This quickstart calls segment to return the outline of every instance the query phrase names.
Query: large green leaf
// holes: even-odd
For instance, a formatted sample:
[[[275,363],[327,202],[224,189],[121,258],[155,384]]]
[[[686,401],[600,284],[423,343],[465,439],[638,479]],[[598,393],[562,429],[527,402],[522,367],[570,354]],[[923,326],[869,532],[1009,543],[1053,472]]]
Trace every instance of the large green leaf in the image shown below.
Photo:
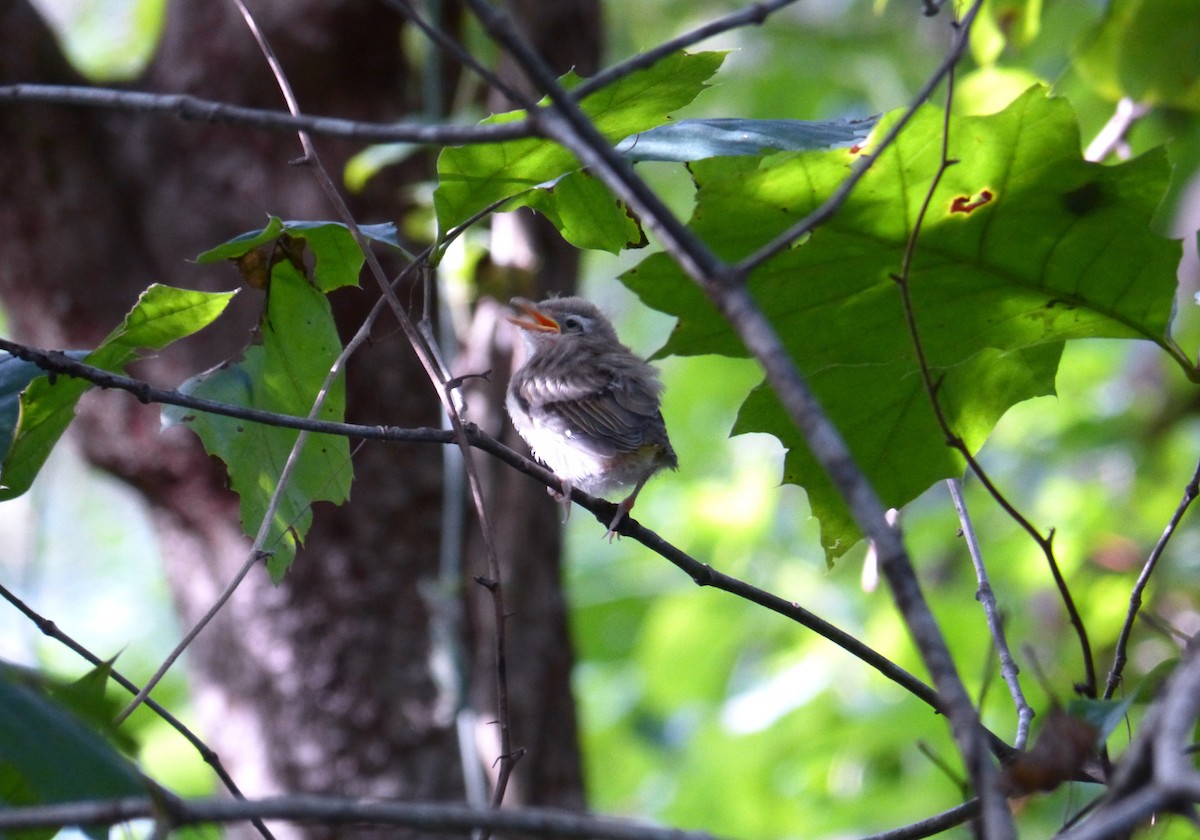
[[[272,268],[267,307],[260,325],[261,342],[248,347],[242,359],[189,380],[181,390],[202,397],[282,414],[307,416],[322,384],[342,349],[327,299],[289,260],[283,260]],[[297,431],[167,406],[163,418],[190,426],[201,438],[206,450],[226,463],[232,488],[239,494],[241,519],[248,534],[256,535],[289,454],[298,437]],[[274,515],[264,550],[271,552],[267,567],[277,582],[293,561],[296,548],[312,522],[311,505],[317,501],[343,502],[348,498],[352,474],[348,442],[338,436],[310,434]],[[327,393],[318,418],[338,422],[344,418],[344,379],[339,376]]]
[[[447,148],[438,159],[438,186],[433,199],[440,232],[444,234],[494,203],[513,198],[504,208],[513,209],[531,202],[530,192],[539,186],[548,189],[563,176],[581,169],[573,154],[555,142],[541,139],[525,139],[506,142]],[[671,112],[693,101],[722,62],[724,53],[707,52],[695,54],[677,53],[583,98],[579,105],[600,132],[614,143],[665,122]],[[608,202],[591,201],[591,191],[563,190],[538,197],[538,208],[555,220],[607,214],[599,229],[610,233],[601,240],[593,229],[583,229],[588,236],[578,240],[572,238],[581,228],[575,225],[563,228],[564,237],[581,247],[598,247],[615,252],[641,237],[630,236],[626,211],[611,196]],[[523,110],[492,116],[484,124],[511,123],[526,116]],[[570,74],[562,83],[572,87],[579,79]],[[570,205],[551,209],[553,203]],[[584,200],[588,206],[574,206]]]
[[[157,350],[208,325],[223,312],[234,293],[210,293],[174,288],[155,284],[146,290],[120,326],[93,351],[83,357],[82,362],[111,371],[119,371],[142,349]],[[21,394],[19,423],[0,469],[0,501],[17,497],[27,490],[54,446],[73,418],[76,402],[92,385],[86,380],[62,376],[52,379],[42,376],[31,381]],[[17,382],[29,369],[18,367],[12,370]]]
[[[9,804],[48,803],[145,795],[152,786],[96,729],[86,724],[73,710],[83,707],[98,710],[103,702],[89,687],[54,685],[39,674],[3,664],[0,669],[0,799]],[[101,689],[108,672],[102,671],[99,676]],[[99,831],[92,836],[106,836],[108,831]]]
[[[1112,168],[1086,163],[1080,157],[1078,132],[1069,106],[1033,88],[1000,114],[950,120],[951,155],[960,162],[949,169],[929,205],[910,280],[913,310],[938,393],[954,431],[975,449],[1008,407],[1032,396],[1051,393],[1063,340],[1083,337],[1145,338],[1156,342],[1186,366],[1187,360],[1168,335],[1180,248],[1150,232],[1150,220],[1167,181],[1167,166],[1160,152]],[[962,466],[937,427],[909,338],[897,282],[904,247],[939,163],[943,115],[928,106],[878,160],[836,216],[805,241],[764,264],[751,278],[751,289],[884,501],[898,507]],[[705,162],[692,166],[699,193],[690,226],[726,259],[744,257],[816,207],[841,182],[858,152],[851,150]],[[746,353],[720,316],[670,259],[657,253],[622,278],[650,306],[678,316],[680,322],[661,354]],[[806,487],[830,558],[847,550],[860,536],[848,512],[768,388],[760,388],[744,403],[735,432],[770,431],[788,447],[784,479]],[[896,116],[890,115],[875,132],[881,137]]]

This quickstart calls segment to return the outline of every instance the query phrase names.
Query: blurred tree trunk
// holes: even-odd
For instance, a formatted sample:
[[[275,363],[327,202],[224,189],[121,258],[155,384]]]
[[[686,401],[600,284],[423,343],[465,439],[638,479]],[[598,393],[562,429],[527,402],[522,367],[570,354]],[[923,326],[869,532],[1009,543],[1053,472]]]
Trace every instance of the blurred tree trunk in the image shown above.
[[[353,501],[341,508],[321,507],[297,563],[277,588],[258,567],[188,652],[194,693],[205,736],[249,796],[283,791],[444,800],[464,797],[464,778],[486,771],[496,757],[492,746],[482,746],[465,768],[460,756],[460,706],[474,706],[477,734],[489,732],[494,698],[491,612],[470,577],[487,572],[479,541],[468,537],[463,557],[443,557],[443,452],[440,447],[367,444],[356,451]],[[16,338],[43,347],[88,347],[102,339],[150,282],[212,289],[236,286],[234,269],[188,263],[198,252],[262,224],[267,212],[290,218],[333,218],[309,170],[288,164],[301,153],[295,137],[143,116],[47,106],[10,105],[0,108],[0,230],[0,292]],[[583,799],[569,679],[571,656],[559,579],[559,537],[554,508],[540,486],[509,476],[493,513],[506,572],[513,744],[528,751],[518,765],[514,794],[527,803],[579,806]],[[202,614],[245,560],[247,547],[222,470],[183,429],[160,434],[157,410],[123,394],[96,393],[83,400],[76,428],[88,457],[141,490],[153,508],[175,600],[188,627]],[[277,0],[253,3],[253,11],[291,79],[302,108],[311,113],[390,121],[412,106],[396,15],[376,4],[337,0]],[[157,58],[136,87],[272,108],[282,100],[259,52],[231,3],[173,3]],[[348,379],[349,420],[405,426],[438,425],[437,399],[398,329],[385,316],[370,347],[351,361]],[[136,373],[166,387],[240,352],[262,304],[260,293],[243,288],[232,311],[200,335],[140,364]],[[0,5],[0,82],[79,83],[25,0]],[[533,35],[553,44],[557,16],[574,13],[572,53],[551,56],[558,68],[595,66],[600,28],[595,2],[527,4]],[[505,353],[490,359],[493,330],[472,330],[462,344],[462,362],[496,368],[495,388],[471,392],[471,418],[495,433],[506,427],[499,397],[507,377]],[[403,182],[424,176],[429,159],[381,175],[352,204],[364,222],[399,218]],[[540,236],[532,244],[557,289],[574,285],[575,256],[558,241]],[[355,330],[377,295],[369,278],[363,289],[338,292],[333,304],[346,334]],[[318,139],[324,163],[335,179],[354,146]],[[420,312],[420,288],[399,292]],[[483,305],[484,323],[496,323],[496,307]],[[446,591],[446,568],[462,589]],[[499,468],[480,459],[491,482]]]

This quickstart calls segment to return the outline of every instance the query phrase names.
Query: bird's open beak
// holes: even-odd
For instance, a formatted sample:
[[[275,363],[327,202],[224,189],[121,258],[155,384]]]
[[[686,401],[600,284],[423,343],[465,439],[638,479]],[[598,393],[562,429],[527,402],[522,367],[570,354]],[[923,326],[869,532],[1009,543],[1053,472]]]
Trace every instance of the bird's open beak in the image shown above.
[[[507,320],[522,329],[539,332],[552,332],[557,333],[561,331],[557,322],[539,311],[536,305],[527,299],[516,297],[510,300],[510,305],[526,317],[508,317]]]

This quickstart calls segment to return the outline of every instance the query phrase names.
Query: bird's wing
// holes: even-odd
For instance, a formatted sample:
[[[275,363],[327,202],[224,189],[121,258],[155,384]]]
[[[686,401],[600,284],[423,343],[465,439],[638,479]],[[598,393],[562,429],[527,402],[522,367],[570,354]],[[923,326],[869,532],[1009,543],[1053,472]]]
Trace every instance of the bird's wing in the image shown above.
[[[542,408],[541,422],[554,429],[578,447],[596,455],[609,456],[622,452],[632,452],[649,443],[665,442],[665,429],[659,408],[657,390],[642,386],[613,370],[595,370],[586,376],[539,382],[539,399],[530,400]]]

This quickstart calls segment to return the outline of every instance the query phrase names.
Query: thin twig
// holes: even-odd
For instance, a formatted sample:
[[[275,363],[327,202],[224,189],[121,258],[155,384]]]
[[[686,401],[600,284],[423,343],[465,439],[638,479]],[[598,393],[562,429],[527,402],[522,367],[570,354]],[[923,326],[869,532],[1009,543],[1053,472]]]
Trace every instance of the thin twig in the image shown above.
[[[979,813],[979,804],[977,798],[969,801],[936,815],[911,824],[861,838],[861,840],[919,840],[939,834],[977,817]]]
[[[920,234],[935,192],[949,167],[958,162],[949,155],[950,121],[954,76],[952,67],[947,70],[947,99],[943,114],[943,126],[939,164],[924,197],[906,244],[900,273],[892,276],[900,292],[904,319],[921,377],[937,423],[943,433],[947,445],[960,453],[970,469],[996,501],[1019,526],[1028,533],[1042,551],[1081,647],[1085,678],[1082,688],[1087,697],[1096,697],[1097,687],[1094,659],[1087,632],[1053,551],[1053,529],[1046,537],[1005,497],[983,469],[963,439],[955,432],[946,415],[939,396],[940,382],[936,381],[921,336],[911,295],[911,276]]]
[[[427,21],[408,0],[384,0],[385,4],[409,20],[415,25],[446,54],[474,72],[487,84],[519,106],[527,108],[535,107],[535,103],[507,84],[504,80],[481,63],[461,44],[442,29]]]
[[[1149,112],[1149,106],[1137,103],[1127,97],[1119,100],[1111,117],[1087,147],[1083,157],[1088,161],[1097,162],[1103,161],[1113,151],[1119,151],[1129,130],[1135,122]],[[1128,148],[1124,156],[1128,156]]]
[[[1014,747],[1019,750],[1025,748],[1034,711],[1025,698],[1019,679],[1019,669],[1008,647],[999,610],[983,559],[981,549],[962,493],[961,482],[957,479],[947,479],[947,485],[958,516],[962,533],[975,568],[978,586],[977,597],[984,610],[989,629],[999,658],[1001,675],[1007,684],[1018,718]]]
[[[536,135],[527,119],[509,123],[468,126],[411,124],[398,122],[377,123],[322,116],[309,116],[248,107],[208,100],[185,94],[165,94],[92,87],[20,83],[0,86],[0,104],[39,102],[136,113],[170,115],[186,121],[232,125],[281,132],[303,131],[311,134],[373,143],[402,142],[432,146],[460,145],[474,143],[486,143],[527,138]]]
[[[638,54],[624,61],[604,69],[584,80],[569,92],[577,101],[633,73],[649,67],[666,57],[707,39],[731,30],[753,24],[763,24],[771,14],[787,6],[795,4],[799,0],[770,0],[751,4],[741,9],[702,24],[694,29]]]
[[[115,718],[114,725],[121,725],[137,707],[145,701],[153,690],[191,643],[224,606],[253,566],[265,560],[267,555],[258,550],[250,552],[240,568],[205,614],[196,622],[164,660],[152,676],[122,711]],[[264,517],[264,523],[270,522]]]
[[[1200,463],[1198,463],[1177,507],[1146,561],[1131,592],[1128,611],[1115,645],[1113,664],[1107,677],[1103,696],[1106,700],[1111,698],[1120,684],[1127,659],[1128,645],[1134,623],[1142,603],[1142,596],[1152,574],[1170,539],[1177,529],[1185,513],[1200,492]]]
[[[774,239],[738,263],[737,270],[746,274],[788,248],[834,216],[857,184],[885,150],[893,144],[912,118],[942,80],[946,78],[957,64],[967,46],[972,23],[983,3],[975,0],[956,24],[955,36],[943,60],[922,86],[908,108],[874,147],[870,155],[862,156],[856,161],[850,174],[822,205]]]
[[[493,802],[497,808],[503,798],[508,779],[522,752],[512,748],[508,705],[505,626],[506,614],[503,597],[502,573],[477,467],[472,456],[470,441],[447,384],[447,376],[436,349],[425,340],[396,295],[378,259],[341,194],[322,164],[312,139],[302,130],[299,137],[305,156],[304,160],[341,220],[352,233],[369,269],[390,309],[399,322],[436,392],[452,427],[454,438],[460,449],[483,538],[490,582],[488,587],[493,605],[497,687],[497,717],[500,745],[499,768]],[[297,116],[300,112],[299,106],[281,65],[242,0],[234,0],[270,66],[291,113]]]

